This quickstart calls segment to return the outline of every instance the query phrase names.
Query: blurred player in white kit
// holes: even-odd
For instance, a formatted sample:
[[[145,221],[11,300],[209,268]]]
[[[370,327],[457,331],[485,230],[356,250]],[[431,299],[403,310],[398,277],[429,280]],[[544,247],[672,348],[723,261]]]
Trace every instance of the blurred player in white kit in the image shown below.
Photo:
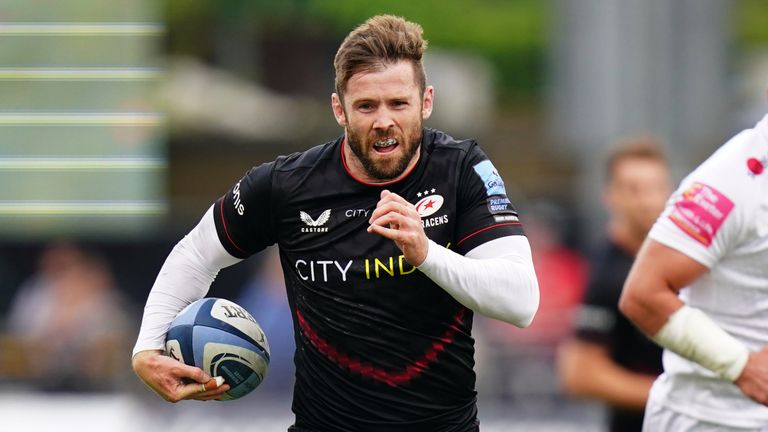
[[[663,356],[664,372],[653,384],[646,410],[643,431],[648,432],[673,431],[768,431],[768,281],[768,125],[767,115],[753,128],[741,132],[726,143],[684,179],[650,232],[626,281],[620,303],[621,311],[665,350]]]

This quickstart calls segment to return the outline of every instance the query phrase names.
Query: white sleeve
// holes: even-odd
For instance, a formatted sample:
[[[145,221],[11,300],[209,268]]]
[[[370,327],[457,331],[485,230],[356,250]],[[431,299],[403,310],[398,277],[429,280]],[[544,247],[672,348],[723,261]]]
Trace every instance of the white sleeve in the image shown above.
[[[539,305],[539,288],[532,260],[530,245],[526,237],[521,235],[503,237],[481,244],[463,256],[441,246],[430,240],[427,258],[418,268],[462,304],[471,309],[488,317],[505,321],[520,327],[527,327],[531,323]]]
[[[742,133],[725,144],[683,180],[677,190],[671,195],[664,210],[649,233],[649,237],[664,245],[677,250],[709,268],[744,241],[755,237],[751,227],[762,222],[757,213],[760,201],[755,199],[757,183],[746,168],[745,162],[756,145],[752,133]]]
[[[166,332],[170,324],[179,312],[187,305],[205,296],[220,269],[234,264],[242,260],[230,255],[221,244],[216,232],[212,205],[195,228],[176,244],[164,263],[148,296],[139,335],[133,350],[133,355],[141,351],[164,349]]]

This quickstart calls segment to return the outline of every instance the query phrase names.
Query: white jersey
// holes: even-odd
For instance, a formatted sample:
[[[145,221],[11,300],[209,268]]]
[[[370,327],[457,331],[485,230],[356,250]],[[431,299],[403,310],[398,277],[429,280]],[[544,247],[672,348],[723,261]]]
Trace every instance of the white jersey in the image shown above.
[[[649,237],[684,254],[708,267],[709,271],[680,292],[680,298],[687,304],[703,311],[722,328],[754,352],[768,344],[768,115],[752,129],[745,130],[726,143],[707,160],[684,179],[650,232]],[[650,397],[672,409],[702,420],[735,427],[768,427],[768,408],[752,401],[733,383],[717,378],[714,373],[665,349],[663,356],[665,372],[655,383]]]

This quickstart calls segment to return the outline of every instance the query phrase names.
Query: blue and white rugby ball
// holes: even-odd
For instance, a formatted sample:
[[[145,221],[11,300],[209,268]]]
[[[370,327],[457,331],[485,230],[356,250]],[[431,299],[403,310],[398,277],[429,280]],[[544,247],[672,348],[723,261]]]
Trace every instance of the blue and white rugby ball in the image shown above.
[[[231,301],[218,298],[205,298],[194,302],[181,311],[171,324],[166,336],[166,354],[188,365],[199,367],[212,377],[222,376],[230,388],[221,400],[237,399],[251,392],[262,382],[268,369],[270,358],[269,346],[265,335],[257,322],[248,311]]]

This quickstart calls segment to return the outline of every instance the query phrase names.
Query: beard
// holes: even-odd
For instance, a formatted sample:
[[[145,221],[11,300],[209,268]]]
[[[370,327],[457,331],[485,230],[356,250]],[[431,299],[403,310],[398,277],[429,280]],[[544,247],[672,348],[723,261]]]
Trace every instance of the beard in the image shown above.
[[[405,131],[403,136],[386,132],[374,133],[367,139],[363,138],[352,129],[347,128],[347,143],[354,154],[361,163],[366,172],[371,178],[382,181],[392,180],[400,176],[406,169],[418,150],[422,139],[422,123],[421,121],[414,127]],[[397,139],[398,146],[402,147],[401,156],[394,158],[390,158],[375,160],[373,154],[373,143],[390,138]]]

